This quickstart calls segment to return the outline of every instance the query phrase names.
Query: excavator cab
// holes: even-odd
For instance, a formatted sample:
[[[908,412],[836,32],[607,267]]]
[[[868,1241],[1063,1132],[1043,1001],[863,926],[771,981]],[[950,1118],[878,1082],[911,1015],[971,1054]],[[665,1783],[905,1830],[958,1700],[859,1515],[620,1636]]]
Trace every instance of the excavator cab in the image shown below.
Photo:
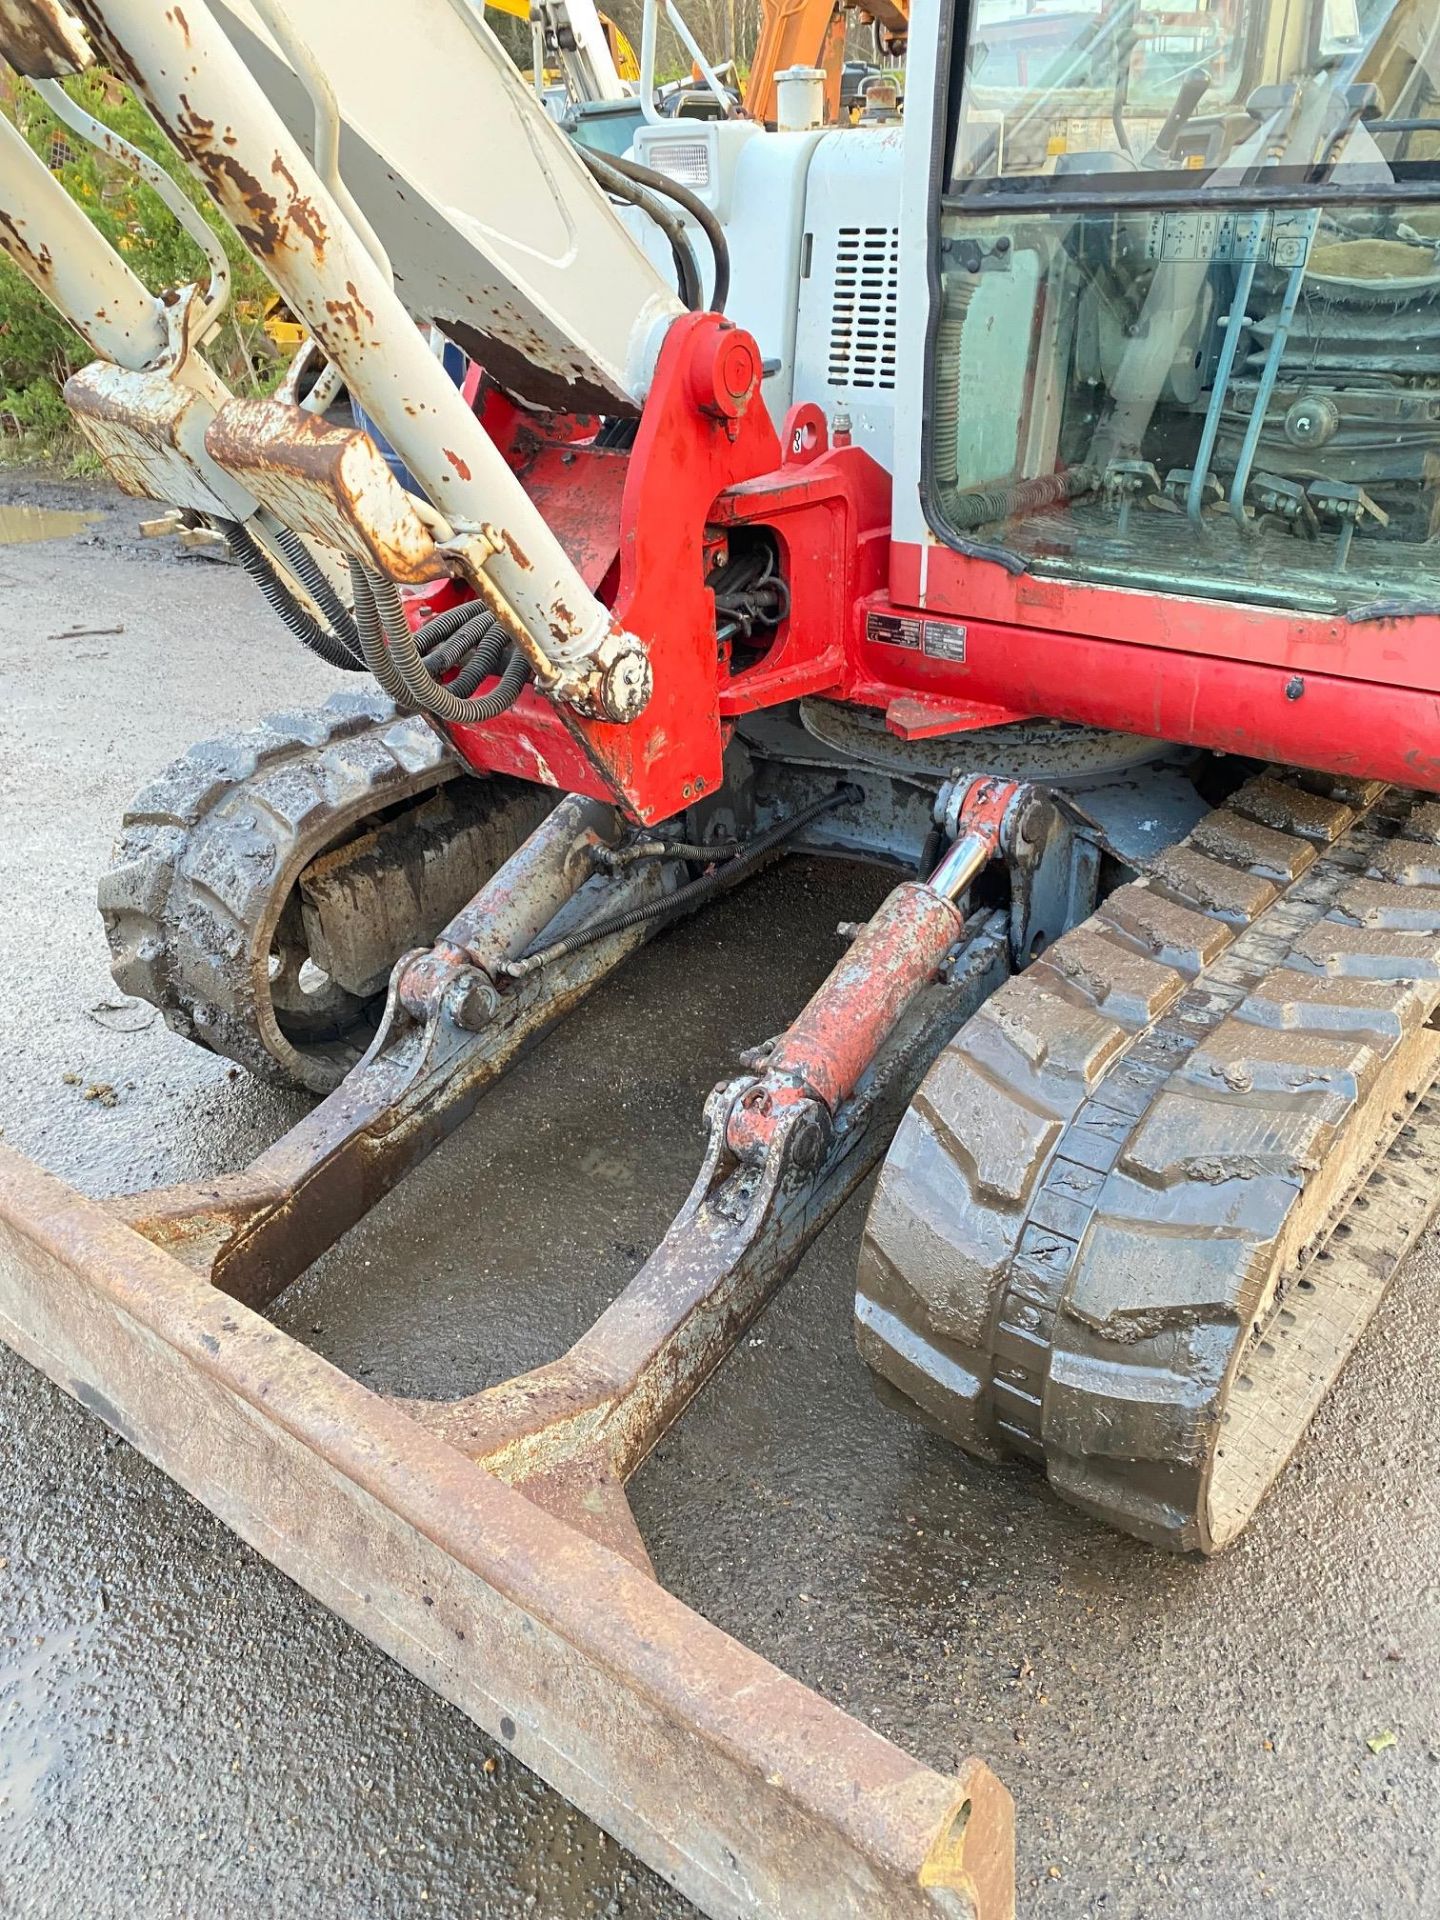
[[[1440,582],[1436,552],[1440,264],[1440,21],[1425,0],[1318,0],[1304,7],[1237,0],[1035,11],[986,0],[954,13],[940,58],[944,102],[932,247],[935,294],[924,483],[929,524],[952,546],[978,542],[1018,557],[1036,576],[1347,618],[1435,606]]]

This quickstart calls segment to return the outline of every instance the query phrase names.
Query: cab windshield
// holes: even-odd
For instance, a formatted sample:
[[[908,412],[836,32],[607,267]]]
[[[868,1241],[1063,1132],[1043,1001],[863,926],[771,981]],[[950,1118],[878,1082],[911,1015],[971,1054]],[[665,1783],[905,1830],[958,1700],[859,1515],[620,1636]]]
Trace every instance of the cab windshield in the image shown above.
[[[1181,0],[1161,9],[1135,0],[978,0],[971,10],[953,152],[951,187],[961,193],[973,179],[1181,170],[1204,177],[1237,165],[1254,177],[1384,162],[1372,134],[1386,130],[1384,81],[1395,82],[1398,67],[1431,77],[1438,11],[1425,0]],[[1388,157],[1407,161],[1417,128]]]
[[[1429,0],[1084,0],[980,0],[958,13],[938,233],[938,305],[929,425],[928,504],[942,536],[1045,571],[1314,611],[1391,612],[1440,606],[1440,6]]]

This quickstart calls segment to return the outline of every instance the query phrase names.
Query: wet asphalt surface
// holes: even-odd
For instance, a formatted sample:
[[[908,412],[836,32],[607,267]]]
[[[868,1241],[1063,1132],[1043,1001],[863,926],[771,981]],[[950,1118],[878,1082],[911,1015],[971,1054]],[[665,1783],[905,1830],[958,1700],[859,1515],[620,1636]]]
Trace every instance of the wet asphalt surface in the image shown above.
[[[1030,1472],[973,1465],[878,1402],[852,1349],[848,1322],[863,1195],[816,1245],[794,1281],[634,1483],[634,1504],[661,1577],[691,1605],[934,1765],[978,1751],[1016,1793],[1022,1913],[1132,1920],[1172,1914],[1305,1920],[1440,1912],[1440,1239],[1412,1258],[1285,1480],[1239,1547],[1215,1565],[1166,1560],[1059,1507]],[[45,1380],[0,1348],[0,1914],[55,1920],[192,1915],[680,1918],[693,1910],[460,1717],[301,1592]],[[341,678],[303,656],[232,568],[135,538],[138,510],[93,492],[0,478],[0,498],[94,507],[102,518],[82,536],[0,548],[0,1122],[8,1142],[92,1194],[239,1167],[305,1110],[191,1048],[114,991],[92,895],[124,802],[189,742],[328,693]],[[472,1122],[285,1297],[276,1316],[287,1329],[382,1391],[455,1394],[552,1356],[615,1294],[662,1230],[698,1166],[702,1098],[743,1047],[779,1029],[835,957],[834,926],[873,907],[886,883],[858,869],[793,863],[647,949],[488,1098]]]

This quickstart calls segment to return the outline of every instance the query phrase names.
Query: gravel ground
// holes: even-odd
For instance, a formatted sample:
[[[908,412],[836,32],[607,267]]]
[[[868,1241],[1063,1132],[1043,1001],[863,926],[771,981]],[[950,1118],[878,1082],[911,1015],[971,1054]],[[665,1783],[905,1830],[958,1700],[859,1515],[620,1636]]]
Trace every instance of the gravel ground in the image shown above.
[[[1022,1913],[1130,1920],[1176,1915],[1332,1920],[1440,1911],[1440,1380],[1433,1364],[1440,1244],[1432,1235],[1409,1264],[1290,1472],[1242,1544],[1216,1565],[1165,1560],[1058,1507],[1031,1473],[974,1466],[879,1403],[853,1351],[847,1326],[863,1195],[818,1243],[790,1287],[634,1484],[635,1506],[663,1580],[719,1624],[937,1766],[977,1750],[1016,1792]],[[294,1587],[43,1379],[0,1349],[0,1913],[55,1920],[143,1916],[623,1916],[675,1920],[692,1910],[466,1722]],[[192,741],[327,694],[340,678],[301,655],[232,567],[136,538],[137,510],[97,491],[0,476],[0,499],[97,515],[78,536],[0,547],[0,1123],[10,1144],[100,1195],[241,1165],[303,1112],[116,1002],[92,895],[123,805],[134,788]],[[683,1196],[699,1160],[701,1101],[741,1047],[776,1030],[834,958],[834,922],[864,915],[884,883],[856,869],[795,862],[652,945],[492,1095],[472,1122],[285,1297],[276,1316],[289,1330],[381,1389],[452,1393],[550,1356],[614,1295]]]

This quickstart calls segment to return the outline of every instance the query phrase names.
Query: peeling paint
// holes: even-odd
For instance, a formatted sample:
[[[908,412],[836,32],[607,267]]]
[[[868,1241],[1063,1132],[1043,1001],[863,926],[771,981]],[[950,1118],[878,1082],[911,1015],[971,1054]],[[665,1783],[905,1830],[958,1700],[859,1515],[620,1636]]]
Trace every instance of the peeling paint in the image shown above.
[[[82,71],[93,64],[93,56],[67,10],[52,0],[0,0],[0,54],[17,72],[31,79],[61,79],[76,71]]]

